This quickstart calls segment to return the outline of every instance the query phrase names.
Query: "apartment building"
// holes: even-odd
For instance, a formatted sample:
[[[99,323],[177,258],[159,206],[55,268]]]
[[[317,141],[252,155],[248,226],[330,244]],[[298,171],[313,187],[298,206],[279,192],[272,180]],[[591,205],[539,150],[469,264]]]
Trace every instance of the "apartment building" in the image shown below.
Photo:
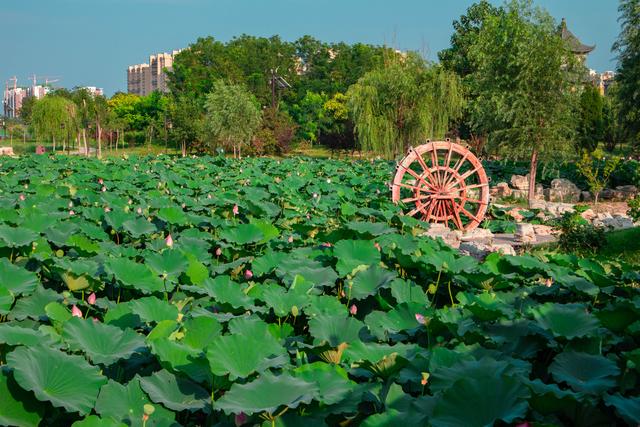
[[[167,92],[168,88],[166,71],[172,68],[173,62],[175,57],[181,50],[175,50],[170,53],[159,53],[155,55],[150,55],[148,63],[138,64],[129,66],[127,70],[127,89],[128,93],[144,96],[148,95],[154,91]]]

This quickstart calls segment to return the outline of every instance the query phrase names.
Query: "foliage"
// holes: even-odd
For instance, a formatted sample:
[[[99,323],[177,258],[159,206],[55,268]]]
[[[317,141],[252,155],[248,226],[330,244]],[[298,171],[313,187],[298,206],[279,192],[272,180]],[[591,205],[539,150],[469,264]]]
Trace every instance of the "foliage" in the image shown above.
[[[31,124],[37,137],[42,141],[52,141],[54,152],[56,147],[56,141],[61,142],[65,139],[70,139],[74,137],[79,124],[79,119],[77,115],[76,105],[72,101],[60,96],[46,96],[34,105],[31,115]]]
[[[239,154],[241,146],[250,142],[260,123],[261,115],[254,98],[243,86],[230,84],[220,80],[214,83],[213,90],[207,97],[205,105],[207,112],[205,127],[212,135],[215,141],[221,142],[226,146],[233,146],[234,155]]]
[[[638,101],[638,84],[640,77],[640,0],[621,0],[619,7],[621,31],[617,40],[613,45],[613,49],[618,55],[618,66],[616,78],[617,96],[620,107],[618,119],[622,126],[624,134],[629,141],[636,142],[640,139],[640,105]]]
[[[578,146],[590,152],[595,150],[600,142],[604,140],[605,136],[604,97],[600,94],[599,89],[589,83],[584,88],[579,100],[579,117],[577,130]]]
[[[262,122],[262,127],[257,138],[262,140],[263,150],[265,154],[276,154],[280,155],[289,152],[291,144],[295,136],[297,127],[295,123],[287,113],[277,109],[267,108],[263,111]]]
[[[633,199],[628,200],[627,204],[629,208],[628,213],[634,221],[635,222],[640,221],[640,195],[636,195]]]
[[[463,103],[462,89],[458,77],[436,65],[428,64],[421,58],[411,54],[406,57],[396,55],[383,67],[365,74],[347,93],[349,110],[352,114],[359,142],[363,149],[387,156],[396,156],[402,153],[412,145],[418,145],[428,138],[442,138],[449,128],[451,122],[460,114]]]
[[[395,165],[382,161],[345,162],[329,160],[203,157],[149,156],[106,160],[60,156],[29,156],[3,159],[0,178],[0,423],[15,425],[206,425],[261,424],[265,419],[277,425],[335,425],[354,421],[362,425],[463,425],[522,424],[585,425],[587,421],[618,425],[637,419],[639,312],[639,266],[602,258],[579,258],[570,254],[509,256],[494,254],[481,263],[423,235],[428,225],[403,215],[389,197],[386,184]]]
[[[530,1],[511,0],[507,5],[504,14],[486,17],[476,42],[470,50],[474,71],[469,77],[471,92],[470,110],[472,127],[476,133],[489,135],[489,144],[503,156],[531,158],[530,175],[530,200],[533,196],[538,155],[545,158],[557,158],[570,149],[574,125],[572,114],[573,94],[580,68],[574,56],[563,42],[550,15],[542,10],[533,8]]]
[[[617,157],[613,156],[606,156],[602,150],[597,149],[590,154],[585,151],[581,159],[577,163],[577,169],[584,177],[594,198],[595,203],[597,204],[600,192],[604,189],[609,181],[611,175],[616,169],[621,160]]]
[[[320,131],[321,124],[324,120],[324,104],[328,101],[327,96],[323,93],[316,93],[308,91],[305,96],[298,104],[293,105],[290,109],[290,115],[296,122],[300,124],[298,128],[298,134],[301,139],[313,143],[317,141]]]
[[[321,130],[319,138],[319,142],[330,149],[354,149],[356,145],[354,125],[351,119],[348,107],[348,97],[344,94],[338,91],[331,99],[327,100],[323,106],[323,120],[321,123]]]
[[[581,216],[586,207],[577,208],[575,212],[568,212],[564,214],[559,224],[561,233],[559,237],[559,245],[565,251],[580,254],[587,254],[592,255],[597,253],[606,243],[605,232],[603,228],[595,226]]]

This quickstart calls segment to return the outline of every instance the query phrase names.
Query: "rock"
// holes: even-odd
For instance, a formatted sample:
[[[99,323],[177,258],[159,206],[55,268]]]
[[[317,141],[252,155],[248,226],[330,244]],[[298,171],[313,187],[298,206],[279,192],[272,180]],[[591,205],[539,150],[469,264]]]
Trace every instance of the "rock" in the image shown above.
[[[13,147],[0,147],[0,156],[4,155],[13,156],[15,155],[13,149]]]
[[[524,176],[518,175],[513,175],[510,180],[511,185],[514,189],[527,191],[528,190],[529,182],[529,175]]]
[[[601,219],[597,218],[593,221],[593,225],[598,227],[602,227],[615,230],[631,228],[635,226],[632,219],[626,216],[622,215],[615,215],[609,218],[606,217]]]
[[[566,179],[560,178],[552,180],[550,188],[544,190],[545,199],[554,202],[570,202],[574,203],[580,201],[581,193],[580,189],[572,182]]]
[[[595,212],[591,209],[588,209],[580,214],[582,217],[583,218],[588,221],[591,221],[596,218],[596,216]]]
[[[554,228],[550,226],[546,225],[538,224],[534,224],[533,226],[534,232],[536,236],[548,236],[553,234],[554,232]]]
[[[553,202],[538,201],[534,201],[531,206],[532,209],[539,209],[547,212],[553,217],[558,217],[567,212],[574,212],[575,210],[573,204]]]
[[[515,249],[511,245],[507,244],[485,244],[480,242],[472,241],[470,242],[462,242],[459,249],[461,253],[471,256],[477,259],[482,260],[490,253],[495,252],[499,252],[506,255],[516,255]]]
[[[512,191],[508,184],[505,182],[501,182],[491,189],[495,192],[494,196],[499,197],[508,197],[512,195]]]
[[[625,201],[629,200],[633,198],[638,194],[638,188],[632,185],[625,185],[623,186],[619,186],[614,189],[605,189],[599,193],[599,198],[603,200],[614,201]]]
[[[494,244],[490,246],[491,252],[499,252],[503,254],[504,255],[511,255],[516,256],[516,252],[512,245],[506,244]]]
[[[528,192],[527,190],[523,190],[515,189],[513,190],[512,191],[512,198],[518,200],[527,200],[528,198]]]
[[[614,197],[614,190],[608,188],[603,190],[599,193],[599,199],[602,200],[612,200]]]
[[[423,235],[436,239],[441,238],[445,244],[454,248],[459,248],[462,234],[460,230],[452,230],[447,227],[444,224],[434,223],[430,225],[428,231]]]
[[[467,242],[473,240],[482,240],[480,239],[489,240],[493,240],[493,234],[490,229],[476,228],[463,234],[460,241]]]
[[[507,214],[508,215],[512,217],[516,222],[521,222],[525,219],[523,215],[520,213],[520,209],[518,208],[514,208],[506,212]]]
[[[535,230],[531,224],[517,224],[515,236],[520,242],[525,243],[532,243],[536,241],[535,234]]]
[[[618,186],[614,189],[624,194],[625,194],[625,201],[634,197],[638,194],[638,190],[636,186],[632,185],[625,185],[623,186]]]
[[[585,202],[590,202],[594,199],[589,191],[582,191],[580,197],[580,201]]]

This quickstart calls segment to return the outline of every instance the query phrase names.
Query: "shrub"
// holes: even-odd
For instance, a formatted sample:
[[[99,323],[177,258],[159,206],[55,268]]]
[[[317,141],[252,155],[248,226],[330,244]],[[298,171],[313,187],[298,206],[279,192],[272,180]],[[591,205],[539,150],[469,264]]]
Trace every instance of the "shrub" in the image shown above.
[[[567,252],[571,252],[582,255],[587,254],[595,254],[603,247],[606,242],[605,233],[603,228],[594,226],[580,215],[588,208],[585,206],[577,206],[575,212],[571,213],[565,213],[559,224],[561,232],[559,239],[559,244],[562,250]]]
[[[635,197],[627,202],[629,209],[628,213],[632,218],[635,222],[640,221],[640,195],[636,195]]]

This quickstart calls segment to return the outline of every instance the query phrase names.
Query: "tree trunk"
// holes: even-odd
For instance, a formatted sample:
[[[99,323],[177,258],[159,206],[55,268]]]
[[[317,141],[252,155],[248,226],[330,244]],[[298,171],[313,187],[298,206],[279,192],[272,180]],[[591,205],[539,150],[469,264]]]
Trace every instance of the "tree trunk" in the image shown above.
[[[531,156],[530,169],[529,174],[530,176],[528,194],[528,204],[529,208],[531,208],[535,199],[536,179],[537,166],[538,158],[538,153],[537,149],[534,149]]]
[[[181,145],[182,157],[186,157],[186,141],[182,141]]]
[[[53,147],[52,151],[55,153],[56,149],[56,146],[55,137],[56,136],[52,135],[52,143]]]
[[[82,135],[85,152],[85,156],[89,156],[86,134],[86,129],[83,128],[82,131]]]
[[[97,133],[97,138],[98,146],[97,157],[100,158],[101,158],[101,139],[102,129],[98,121],[96,121]]]

